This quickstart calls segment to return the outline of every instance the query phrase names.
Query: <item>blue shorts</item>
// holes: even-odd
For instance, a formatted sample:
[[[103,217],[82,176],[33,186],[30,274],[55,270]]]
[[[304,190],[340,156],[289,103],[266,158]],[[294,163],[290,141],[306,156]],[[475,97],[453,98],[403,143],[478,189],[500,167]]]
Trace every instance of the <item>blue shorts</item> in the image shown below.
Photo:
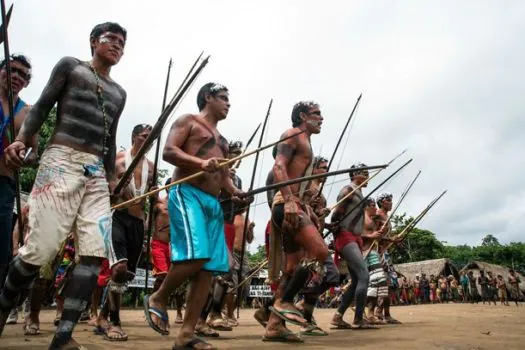
[[[189,184],[180,184],[170,188],[168,206],[170,226],[171,262],[180,262],[201,259],[209,260],[203,265],[203,270],[209,271],[215,274],[223,274],[229,271],[228,255],[224,232],[223,215],[221,206],[217,198]]]

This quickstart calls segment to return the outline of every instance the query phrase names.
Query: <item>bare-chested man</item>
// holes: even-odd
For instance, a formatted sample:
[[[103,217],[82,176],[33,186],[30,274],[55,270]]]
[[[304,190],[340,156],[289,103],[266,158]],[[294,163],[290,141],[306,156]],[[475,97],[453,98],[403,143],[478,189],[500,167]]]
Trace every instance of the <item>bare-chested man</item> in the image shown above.
[[[98,318],[96,329],[98,333],[103,335],[105,340],[114,341],[126,341],[128,336],[121,326],[120,316],[121,296],[127,289],[126,283],[134,278],[138,261],[143,249],[144,241],[145,217],[145,199],[136,202],[125,208],[115,210],[112,217],[112,233],[111,237],[114,254],[114,258],[110,260],[108,271],[101,271],[101,274],[111,275],[108,285],[109,290]],[[143,155],[133,171],[128,184],[119,193],[112,196],[113,205],[120,203],[142,195],[151,189],[153,185],[153,163]],[[116,162],[116,176],[119,180],[125,173],[152,130],[152,126],[145,124],[138,124],[133,128],[131,138],[131,146],[129,150],[124,150],[117,153]]]
[[[382,258],[384,266],[387,272],[387,282],[390,289],[392,278],[395,272],[390,255],[386,249],[392,243],[397,243],[398,239],[395,237],[391,237],[392,229],[389,219],[389,211],[392,210],[392,194],[386,192],[381,194],[375,199],[378,207],[377,218],[378,229],[383,232],[379,245],[379,251],[383,254]],[[400,324],[401,322],[392,317],[390,313],[390,299],[388,295],[379,300],[379,307],[376,311],[375,316],[379,318],[383,318],[383,312],[384,314],[384,320],[390,324]]]
[[[365,262],[362,255],[365,214],[365,208],[376,203],[370,202],[361,202],[363,198],[361,188],[366,187],[369,174],[367,170],[350,170],[350,184],[344,187],[340,192],[338,196],[338,202],[343,198],[347,197],[342,203],[335,208],[331,218],[332,223],[339,223],[339,227],[334,227],[335,247],[337,253],[346,261],[351,278],[351,283],[348,289],[344,293],[340,304],[330,323],[338,329],[359,329],[372,328],[363,320],[363,316],[366,300],[367,290],[369,279],[369,273]],[[355,298],[355,313],[352,325],[343,320],[344,314]],[[351,168],[358,168],[364,166],[363,164],[355,164]],[[374,237],[374,234],[367,234],[367,237]],[[351,196],[348,195],[353,192]]]
[[[95,26],[90,35],[91,61],[87,62],[71,57],[65,57],[57,63],[45,88],[24,122],[16,139],[6,150],[7,164],[15,169],[21,166],[27,149],[54,105],[58,103],[56,128],[40,161],[40,167],[29,200],[29,224],[30,230],[27,244],[22,247],[10,267],[8,278],[0,297],[0,331],[17,295],[30,284],[37,274],[39,267],[53,258],[57,253],[61,244],[73,229],[81,262],[76,266],[64,291],[65,308],[50,349],[59,349],[67,345],[77,346],[71,338],[73,330],[96,285],[100,263],[107,255],[111,256],[111,220],[109,184],[115,180],[116,132],[119,119],[125,104],[126,94],[122,87],[110,78],[110,70],[121,59],[126,41],[126,30],[116,23],[104,23]]]
[[[4,158],[4,150],[15,137],[9,132],[12,120],[9,115],[8,89],[7,80],[6,59],[0,62],[0,171],[0,286],[3,285],[7,272],[8,264],[10,260],[11,250],[18,249],[18,242],[11,248],[11,234],[13,227],[12,219],[15,200],[15,183],[13,170],[8,167]],[[23,100],[19,98],[19,93],[29,84],[31,77],[31,65],[26,57],[22,55],[10,56],[11,73],[13,100],[15,133],[17,133],[29,112],[30,108]],[[28,157],[27,162],[36,160],[37,151],[36,147],[38,144],[34,138],[29,146],[33,147],[33,151]]]
[[[198,91],[197,102],[200,113],[183,115],[176,120],[172,126],[164,148],[163,159],[176,166],[173,176],[174,182],[200,171],[206,171],[204,175],[170,188],[168,206],[170,222],[171,268],[159,289],[150,296],[145,296],[144,301],[146,317],[151,327],[158,332],[165,335],[169,333],[169,321],[166,311],[168,299],[173,290],[182,284],[187,278],[192,277],[191,285],[187,300],[187,306],[182,327],[175,341],[175,348],[212,349],[211,345],[194,336],[195,327],[211,287],[212,274],[220,274],[229,272],[228,256],[223,227],[223,213],[217,197],[223,189],[236,198],[244,194],[233,185],[227,168],[218,166],[228,155],[228,142],[217,130],[217,123],[226,118],[230,107],[228,90],[225,86],[214,83],[207,83]]]
[[[266,327],[263,341],[303,342],[300,338],[295,335],[282,324],[281,320],[303,326],[307,325],[302,313],[294,306],[294,298],[311,278],[317,278],[322,279],[324,275],[324,263],[328,256],[328,248],[318,230],[318,219],[313,210],[303,198],[308,183],[304,182],[280,188],[273,198],[272,213],[272,241],[281,237],[286,260],[284,270],[278,288],[275,292],[275,301],[273,307],[269,308],[272,312]],[[291,118],[293,127],[289,129],[280,137],[283,138],[303,131],[304,133],[278,144],[273,169],[274,182],[280,182],[312,174],[314,157],[311,147],[310,139],[311,135],[320,133],[323,119],[318,103],[302,101],[294,105]],[[274,281],[278,278],[276,266],[278,257],[282,254],[280,244],[271,244],[269,264],[270,279]]]

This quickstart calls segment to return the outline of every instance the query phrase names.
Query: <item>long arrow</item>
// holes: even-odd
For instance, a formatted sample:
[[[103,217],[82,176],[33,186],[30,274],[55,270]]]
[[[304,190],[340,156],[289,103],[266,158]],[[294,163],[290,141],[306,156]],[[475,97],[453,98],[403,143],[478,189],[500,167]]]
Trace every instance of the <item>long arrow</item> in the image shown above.
[[[410,182],[401,196],[400,199],[394,209],[391,213],[386,221],[383,225],[383,227],[384,227],[389,224],[391,220],[394,216],[397,210],[407,195],[420,175],[421,174],[421,170],[419,170],[414,179]]]
[[[155,140],[159,137],[166,122],[169,117],[181,101],[187,91],[193,84],[204,68],[208,63],[210,55],[207,58],[203,60],[199,66],[191,76],[176,93],[161,114],[153,128],[134,158],[128,168],[119,181],[114,190],[114,194],[118,194],[127,182],[141,159],[149,149]]]
[[[328,167],[327,170],[329,171],[333,162],[338,149],[341,142],[343,138],[347,128],[354,114],[362,96],[362,92],[358,98],[349,117],[348,118],[344,127],[341,133],[335,148],[329,161]],[[323,182],[318,192],[316,197],[321,195],[325,183]]]
[[[359,171],[381,169],[385,168],[389,165],[383,165],[368,166],[356,168],[350,168],[332,171],[332,172],[323,173],[302,177],[289,180],[265,186],[260,188],[245,192],[245,196],[249,197],[253,196],[257,194],[291,185],[302,182],[339,175],[343,174],[347,174],[351,171]]]
[[[12,143],[16,135],[15,125],[14,106],[12,85],[11,66],[11,61],[7,28],[9,23],[10,17],[13,6],[12,4],[7,15],[6,12],[5,1],[1,0],[2,24],[2,38],[4,46],[4,52],[7,77],[7,84],[9,116],[11,120],[10,125],[11,141]],[[19,230],[22,230],[23,227],[21,205],[20,188],[20,179],[18,170],[14,170],[15,188],[15,193],[17,213],[17,218]],[[23,244],[23,233],[20,233],[19,242]]]
[[[408,184],[406,188],[403,192],[396,206],[389,216],[388,218],[382,226],[381,231],[386,227],[394,216],[396,212],[400,205],[406,197],[408,193],[420,175],[421,174],[421,170],[419,170],[417,174],[413,180]],[[366,258],[370,252],[374,247],[374,246],[378,246],[379,248],[379,243],[381,239],[382,238],[378,238],[373,241],[370,247],[367,252],[363,254],[363,258],[366,259]]]
[[[248,206],[245,213],[245,218],[243,232],[242,240],[241,253],[238,274],[238,281],[241,281],[242,277],[242,271],[246,245],[246,239],[248,228],[249,217],[250,211],[250,206]],[[261,148],[268,120],[270,115],[271,109],[273,103],[273,99],[271,99],[267,110],[259,140],[258,148]],[[256,174],[257,166],[259,158],[260,152],[257,151],[254,164],[252,171],[252,175],[250,183],[249,191],[253,190]],[[242,291],[239,287],[237,294],[237,298],[236,302],[237,306],[237,318],[239,318],[239,314],[240,302],[242,298]]]
[[[145,291],[148,287],[148,280],[150,249],[151,235],[152,237],[154,223],[153,222],[154,217],[153,210],[156,204],[156,196],[151,196],[150,199],[149,211],[148,222],[147,249],[146,258],[145,281]],[[160,149],[160,142],[161,138],[159,133],[159,137],[157,139],[154,162],[153,173],[153,184],[156,185],[157,184],[158,170],[158,165]],[[166,107],[167,94],[169,86],[171,68],[172,66],[172,59],[170,58],[166,80],[164,93],[162,105],[162,111],[164,111]],[[146,159],[144,161],[148,162]]]
[[[157,193],[172,187],[173,186],[186,182],[199,177],[206,173],[205,171],[200,171],[181,179],[175,181],[170,183],[170,184],[151,191],[142,195],[116,205],[111,208],[112,210],[124,207],[138,202],[143,199],[156,194]],[[301,131],[296,133],[272,143],[269,144],[247,153],[231,159],[219,164],[219,167],[223,167],[235,162],[239,160],[250,156],[261,151],[274,146],[289,139],[298,136],[306,131]]]
[[[3,0],[2,1],[2,24],[0,28],[0,44],[4,42],[4,38],[6,38],[7,34],[6,29],[9,24],[12,11],[13,7],[13,5],[11,5],[8,11],[6,16],[4,16],[5,12],[5,4]],[[3,24],[6,23],[6,25]]]
[[[334,226],[338,226],[341,222],[355,210],[361,207],[364,202],[375,192],[387,182],[396,175],[402,170],[410,163],[411,163],[413,159],[410,159],[389,176],[375,188],[357,204],[345,213],[345,214],[341,219],[336,222]],[[328,232],[322,237],[326,238],[329,234],[333,232],[333,229],[328,229]],[[355,169],[350,169],[353,170]]]
[[[397,235],[395,235],[399,238],[403,238],[407,236],[423,218],[430,210],[447,192],[447,190],[445,190],[425,208],[418,216],[414,219]],[[383,252],[389,249],[394,243],[395,242],[391,242],[383,249],[382,253]]]
[[[378,171],[358,186],[355,188],[349,193],[342,198],[335,204],[331,207],[328,210],[333,211],[338,205],[342,204],[345,200],[351,196],[358,190],[364,186],[382,171],[384,168]],[[391,164],[407,151],[405,150],[402,152],[387,163],[387,166],[391,165]]]
[[[255,130],[251,136],[246,144],[244,149],[241,154],[242,155],[244,155],[249,147],[251,143],[256,135],[261,126],[261,123],[260,123]],[[240,163],[242,162],[238,161],[233,166],[233,168],[238,169],[240,165]]]

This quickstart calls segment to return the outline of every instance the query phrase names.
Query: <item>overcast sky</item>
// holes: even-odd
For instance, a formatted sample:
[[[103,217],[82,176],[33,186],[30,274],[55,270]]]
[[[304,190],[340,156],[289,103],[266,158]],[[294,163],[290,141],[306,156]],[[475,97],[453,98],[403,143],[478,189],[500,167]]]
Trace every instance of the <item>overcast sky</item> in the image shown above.
[[[129,147],[131,130],[138,122],[154,124],[160,113],[167,63],[173,57],[171,95],[201,50],[212,56],[210,62],[170,122],[180,114],[197,111],[195,100],[199,87],[209,81],[220,82],[229,88],[232,107],[226,121],[220,122],[219,129],[226,138],[246,140],[264,117],[270,98],[274,99],[266,142],[274,141],[289,126],[292,105],[301,100],[319,101],[325,120],[321,134],[312,136],[313,149],[329,158],[345,122],[359,93],[364,93],[346,143],[340,147],[334,166],[344,168],[359,160],[369,165],[384,163],[406,148],[407,152],[393,167],[412,157],[413,163],[384,189],[398,197],[419,168],[423,173],[399,211],[415,215],[434,197],[447,188],[449,192],[420,225],[436,233],[438,238],[451,244],[479,244],[486,234],[492,233],[503,243],[521,240],[525,229],[525,186],[523,180],[525,139],[522,135],[525,85],[524,62],[525,2],[519,1],[227,1],[92,1],[26,0],[16,1],[9,29],[11,52],[28,54],[33,64],[33,81],[20,95],[29,103],[36,101],[54,65],[64,55],[90,60],[89,33],[94,25],[106,21],[117,21],[129,31],[125,54],[110,75],[127,90],[128,98],[118,131],[117,146]],[[251,249],[264,242],[264,228],[269,217],[267,204],[255,206],[256,240]],[[265,152],[254,183],[262,186],[273,161],[270,152]],[[253,165],[253,158],[242,164],[239,173],[248,188]],[[328,202],[332,205],[343,182],[332,187]],[[380,182],[379,176],[370,183],[372,188]],[[266,201],[263,194],[256,202]]]

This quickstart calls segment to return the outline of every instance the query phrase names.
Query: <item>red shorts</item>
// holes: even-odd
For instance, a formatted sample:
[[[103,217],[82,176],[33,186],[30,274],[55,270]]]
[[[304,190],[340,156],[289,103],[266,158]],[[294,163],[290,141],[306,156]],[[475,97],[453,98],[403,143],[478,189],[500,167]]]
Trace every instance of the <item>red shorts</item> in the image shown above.
[[[230,252],[233,252],[233,249],[235,237],[235,228],[234,224],[224,223],[224,230],[226,242],[226,244]]]
[[[151,240],[151,261],[153,265],[153,270],[152,275],[157,276],[166,275],[168,272],[171,264],[170,257],[170,247],[169,243],[156,239]]]
[[[341,252],[347,244],[354,242],[356,242],[361,250],[362,250],[363,246],[363,241],[361,236],[357,236],[351,232],[342,230],[336,235],[335,240],[335,246],[336,252]]]
[[[98,287],[103,287],[107,286],[108,283],[111,276],[111,270],[109,264],[109,260],[107,259],[103,259],[100,270],[97,283]]]

